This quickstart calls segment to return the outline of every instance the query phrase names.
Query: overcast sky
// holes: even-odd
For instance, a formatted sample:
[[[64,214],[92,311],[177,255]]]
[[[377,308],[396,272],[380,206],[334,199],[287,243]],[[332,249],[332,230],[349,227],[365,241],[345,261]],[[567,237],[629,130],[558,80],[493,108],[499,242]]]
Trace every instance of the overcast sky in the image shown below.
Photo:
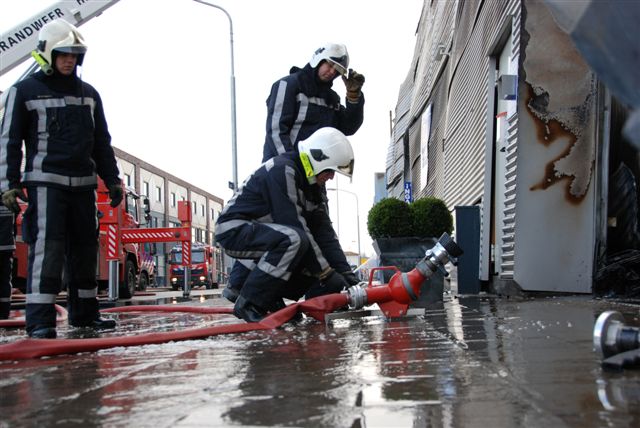
[[[103,99],[113,145],[216,195],[226,201],[232,196],[227,183],[232,181],[230,59],[229,22],[224,12],[189,0],[121,0],[102,14],[79,28],[89,46],[81,77],[96,87]],[[380,1],[354,0],[327,0],[320,2],[293,0],[220,0],[210,2],[225,8],[233,20],[234,37],[238,162],[238,178],[240,183],[260,164],[265,131],[266,100],[273,82],[288,73],[291,66],[305,66],[316,48],[327,42],[345,43],[348,49],[352,68],[365,75],[365,121],[357,134],[350,138],[355,152],[355,172],[352,184],[344,177],[338,180],[339,192],[329,192],[331,214],[344,250],[357,252],[357,221],[360,225],[361,250],[364,254],[374,255],[366,228],[367,213],[373,202],[375,172],[384,172],[390,129],[390,112],[395,109],[399,87],[408,73],[415,45],[415,35],[423,0]],[[0,31],[5,32],[56,2],[47,0],[3,0]],[[23,67],[0,77],[0,90],[5,91],[21,73]],[[333,87],[344,101],[344,85],[338,78]],[[351,193],[358,194],[359,216],[356,215],[356,199]],[[336,179],[327,186],[336,187]]]

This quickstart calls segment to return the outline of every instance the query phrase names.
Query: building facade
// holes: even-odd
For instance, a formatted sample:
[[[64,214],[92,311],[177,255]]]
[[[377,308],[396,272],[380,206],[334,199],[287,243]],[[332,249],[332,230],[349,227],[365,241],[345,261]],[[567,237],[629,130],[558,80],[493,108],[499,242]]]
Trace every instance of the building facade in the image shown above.
[[[222,199],[201,189],[115,147],[115,152],[121,174],[125,184],[133,188],[143,198],[148,198],[151,211],[148,227],[179,227],[181,224],[178,218],[178,201],[190,201],[192,210],[192,241],[215,245],[214,236],[215,223],[224,203]],[[175,243],[155,244],[155,259],[158,272],[156,279],[157,285],[162,286],[167,285],[169,252]],[[225,282],[222,274],[225,270],[223,257],[218,257],[216,264],[219,268],[218,282]]]
[[[505,290],[513,286],[528,291],[592,293],[597,272],[607,264],[607,246],[611,247],[611,217],[607,215],[609,171],[616,168],[611,159],[620,157],[623,145],[617,120],[625,110],[612,108],[616,102],[584,61],[568,34],[559,28],[546,3],[540,0],[468,1],[425,0],[419,21],[414,54],[406,79],[400,87],[386,169],[386,188],[390,197],[404,198],[404,190],[409,182],[414,197],[433,196],[443,199],[453,213],[458,206],[479,206],[481,228],[478,277],[488,285]],[[632,168],[637,171],[637,157]]]

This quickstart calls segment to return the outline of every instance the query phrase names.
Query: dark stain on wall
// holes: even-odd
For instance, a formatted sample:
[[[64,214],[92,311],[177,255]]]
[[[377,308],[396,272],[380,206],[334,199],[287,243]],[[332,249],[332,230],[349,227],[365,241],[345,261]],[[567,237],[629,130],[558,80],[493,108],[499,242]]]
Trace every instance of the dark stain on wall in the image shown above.
[[[529,113],[533,119],[536,126],[536,134],[537,142],[547,147],[560,138],[568,142],[565,148],[560,154],[545,165],[543,178],[537,183],[530,187],[530,191],[544,190],[558,183],[564,182],[565,198],[568,202],[574,205],[580,204],[586,196],[586,192],[579,195],[572,194],[570,190],[571,184],[574,177],[561,173],[557,173],[555,167],[555,163],[561,159],[568,156],[572,148],[576,143],[577,137],[563,126],[559,121],[554,119],[548,120],[542,120],[536,112],[546,111],[548,103],[548,92],[543,92],[539,95],[535,95],[533,89],[530,84],[527,84],[527,99],[525,100]]]

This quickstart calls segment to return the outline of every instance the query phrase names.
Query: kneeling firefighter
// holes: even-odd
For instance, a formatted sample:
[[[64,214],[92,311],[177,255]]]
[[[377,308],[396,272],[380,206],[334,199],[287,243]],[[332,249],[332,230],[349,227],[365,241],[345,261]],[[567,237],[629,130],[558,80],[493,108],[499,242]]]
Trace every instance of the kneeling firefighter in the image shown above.
[[[234,314],[248,322],[257,322],[268,314],[284,307],[283,298],[297,300],[306,294],[308,298],[323,294],[340,292],[350,285],[344,276],[332,269],[323,254],[323,246],[327,245],[325,241],[316,239],[315,234],[319,233],[313,222],[318,217],[316,211],[324,209],[323,200],[315,184],[324,185],[337,172],[351,178],[353,171],[354,157],[351,145],[343,133],[334,128],[324,127],[316,131],[307,139],[299,142],[297,151],[287,152],[269,159],[247,178],[228,203],[219,217],[216,226],[216,240],[230,257],[249,260],[252,268],[235,303]]]

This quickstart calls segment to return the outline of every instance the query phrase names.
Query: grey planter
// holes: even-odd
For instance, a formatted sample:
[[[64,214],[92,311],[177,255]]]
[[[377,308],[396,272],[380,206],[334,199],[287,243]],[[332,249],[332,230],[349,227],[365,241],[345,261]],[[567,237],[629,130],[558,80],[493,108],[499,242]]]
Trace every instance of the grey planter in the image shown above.
[[[415,266],[425,255],[426,251],[432,248],[437,241],[437,238],[396,237],[394,238],[378,238],[373,241],[373,246],[379,259],[379,266],[395,266],[403,272],[410,272]],[[444,283],[444,277],[442,273],[438,271],[433,274],[429,279],[425,280],[421,286],[420,296],[418,300],[412,303],[409,307],[426,307],[443,301]],[[383,271],[381,280],[386,284],[395,272],[390,270],[388,271]]]

